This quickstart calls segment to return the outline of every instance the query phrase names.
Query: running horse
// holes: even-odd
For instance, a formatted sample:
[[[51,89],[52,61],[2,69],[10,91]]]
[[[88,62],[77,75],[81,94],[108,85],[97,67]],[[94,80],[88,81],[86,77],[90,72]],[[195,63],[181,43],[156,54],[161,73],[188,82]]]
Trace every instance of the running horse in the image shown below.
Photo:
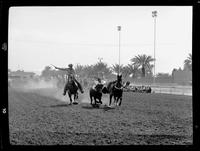
[[[111,105],[112,101],[112,97],[114,97],[114,101],[115,105],[116,105],[120,106],[122,102],[123,88],[122,79],[122,75],[117,75],[117,80],[115,81],[109,82],[107,86],[108,93],[110,94],[110,99],[109,106]]]
[[[78,86],[76,85],[74,79],[73,81],[73,77],[69,77],[67,86],[68,94],[70,100],[70,104],[72,104],[72,95],[74,95],[74,99],[73,104],[77,104],[77,101],[76,101],[78,98]]]
[[[98,103],[102,104],[101,97],[102,99],[102,90],[104,86],[103,84],[98,84],[95,86],[95,90],[94,88],[90,88],[89,94],[90,96],[91,103],[90,104],[94,107],[98,107],[100,106],[96,103]],[[94,102],[93,104],[93,100],[94,98]],[[98,102],[97,100],[98,98]]]

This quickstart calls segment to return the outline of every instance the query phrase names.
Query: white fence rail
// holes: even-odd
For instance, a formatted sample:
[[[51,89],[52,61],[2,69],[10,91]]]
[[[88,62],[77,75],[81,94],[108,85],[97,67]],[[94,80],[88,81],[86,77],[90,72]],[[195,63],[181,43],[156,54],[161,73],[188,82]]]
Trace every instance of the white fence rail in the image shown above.
[[[187,95],[192,96],[192,87],[186,87],[182,86],[184,87],[178,86],[168,86],[170,87],[164,86],[151,86],[152,90],[152,92],[159,93],[175,94],[182,95]]]

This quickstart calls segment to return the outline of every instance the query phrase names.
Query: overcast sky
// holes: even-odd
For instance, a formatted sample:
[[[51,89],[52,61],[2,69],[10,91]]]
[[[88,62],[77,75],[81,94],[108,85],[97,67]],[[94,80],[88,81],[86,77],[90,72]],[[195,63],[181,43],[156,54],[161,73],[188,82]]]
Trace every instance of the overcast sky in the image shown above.
[[[9,69],[14,70],[22,69],[26,71],[42,71],[46,65],[53,64],[60,67],[65,67],[70,63],[75,64],[90,65],[96,63],[100,57],[104,59],[101,61],[108,63],[109,66],[118,62],[119,38],[119,32],[117,29],[118,24],[122,27],[121,34],[121,53],[120,60],[121,64],[126,65],[130,63],[130,59],[139,54],[144,54],[154,56],[154,19],[152,16],[152,11],[157,10],[156,27],[156,72],[171,73],[174,67],[175,68],[183,67],[183,62],[192,51],[192,6],[186,6],[116,6],[90,7],[83,6],[81,7],[11,7],[9,11],[9,44],[8,65]]]

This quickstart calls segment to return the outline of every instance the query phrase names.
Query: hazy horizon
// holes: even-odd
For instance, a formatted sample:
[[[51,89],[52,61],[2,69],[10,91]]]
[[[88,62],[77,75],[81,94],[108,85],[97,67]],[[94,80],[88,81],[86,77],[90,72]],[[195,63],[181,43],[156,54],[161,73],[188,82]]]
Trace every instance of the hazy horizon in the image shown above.
[[[41,72],[47,65],[53,64],[59,67],[65,67],[70,63],[75,64],[88,65],[95,64],[99,58],[104,58],[101,60],[109,65],[118,63],[118,57],[119,33],[116,26],[121,26],[121,53],[120,60],[121,64],[126,65],[130,63],[130,59],[137,55],[144,54],[154,56],[154,19],[152,16],[152,11],[157,10],[156,27],[156,73],[167,73],[171,74],[173,68],[183,68],[184,61],[192,51],[192,6],[101,6],[86,6],[82,7],[11,7],[9,11],[8,58],[8,68],[13,71],[20,70],[37,72]]]

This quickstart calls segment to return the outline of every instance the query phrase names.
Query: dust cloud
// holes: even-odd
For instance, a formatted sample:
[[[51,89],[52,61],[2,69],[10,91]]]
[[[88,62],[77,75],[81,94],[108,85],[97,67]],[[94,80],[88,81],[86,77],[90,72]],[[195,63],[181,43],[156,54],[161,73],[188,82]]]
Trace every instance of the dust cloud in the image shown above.
[[[27,82],[24,86],[24,89],[37,89],[52,88],[56,88],[57,86],[57,82],[59,82],[55,79],[48,81],[46,81],[42,79],[40,80],[36,80],[38,81],[31,80]]]
[[[51,79],[53,80],[46,81],[43,79],[39,79],[37,80],[29,80],[25,82],[18,82],[12,85],[12,88],[16,89],[17,91],[21,91],[29,93],[29,92],[39,94],[37,95],[44,96],[52,98],[55,98],[56,100],[68,103],[70,102],[67,92],[65,96],[63,96],[63,90],[64,86],[60,88],[57,85],[58,81],[55,79]],[[86,87],[83,94],[78,91],[78,102],[81,103],[90,103],[89,91]],[[107,94],[102,97],[102,100],[103,104],[107,104],[108,102]],[[73,100],[73,95],[72,98]]]
[[[48,81],[46,81],[43,79],[39,79],[35,80],[19,81],[18,81],[13,82],[12,84],[12,88],[18,91],[26,92],[29,93],[33,93],[37,94],[41,96],[47,96],[45,97],[55,98],[56,100],[68,103],[70,102],[67,92],[65,96],[63,96],[64,83],[62,88],[57,86],[58,82],[57,79],[52,79]],[[78,90],[78,97],[79,95],[78,102],[81,103],[89,103],[89,93],[86,89],[86,93],[85,91],[84,94],[81,94]],[[73,95],[72,98],[73,100]]]

